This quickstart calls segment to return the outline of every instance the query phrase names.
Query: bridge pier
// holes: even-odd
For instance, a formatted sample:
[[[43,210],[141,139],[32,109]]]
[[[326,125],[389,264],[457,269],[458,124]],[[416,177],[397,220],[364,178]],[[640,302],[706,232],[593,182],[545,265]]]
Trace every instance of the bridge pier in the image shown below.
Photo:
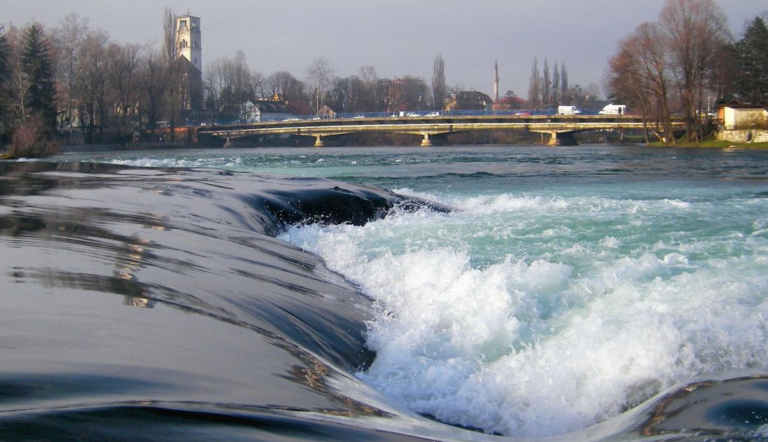
[[[227,136],[226,141],[223,147],[224,148],[228,148],[233,147],[233,144],[230,137],[228,137]]]
[[[440,134],[436,134],[424,133],[421,145],[422,147],[441,146],[449,145],[447,137],[448,134],[444,133]]]
[[[574,146],[578,144],[573,132],[550,132],[550,137],[547,143],[548,146]]]
[[[324,143],[322,139],[322,136],[318,135],[315,135],[316,139],[314,145],[316,148],[324,147]]]

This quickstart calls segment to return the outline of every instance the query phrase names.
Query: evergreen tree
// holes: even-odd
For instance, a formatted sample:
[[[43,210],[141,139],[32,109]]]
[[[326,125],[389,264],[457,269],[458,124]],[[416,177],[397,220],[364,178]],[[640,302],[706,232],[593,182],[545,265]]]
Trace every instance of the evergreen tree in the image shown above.
[[[561,100],[563,103],[567,102],[567,98],[569,87],[567,70],[565,64],[561,62],[560,71],[560,90],[561,88],[560,94]],[[576,103],[570,103],[575,104]]]
[[[557,61],[555,62],[554,69],[552,77],[552,87],[553,107],[557,108],[560,103],[560,73]]]
[[[446,88],[445,68],[443,59],[441,54],[438,54],[435,58],[433,64],[432,89],[433,101],[433,107],[436,109],[442,109],[444,105],[444,101],[447,95]]]
[[[736,43],[734,50],[738,64],[736,84],[737,92],[745,99],[757,104],[768,105],[768,28],[761,17],[757,17],[748,27],[743,38]]]
[[[541,98],[543,107],[548,108],[550,107],[552,98],[551,93],[551,85],[549,67],[548,60],[545,58],[543,67],[542,76],[540,80],[542,85],[541,88],[542,97]]]
[[[22,71],[29,81],[30,86],[25,99],[25,106],[29,111],[30,115],[41,118],[45,128],[52,131],[55,127],[56,118],[54,66],[50,50],[50,46],[39,24],[35,23],[26,29],[24,35],[23,48],[21,56]]]
[[[534,60],[531,72],[529,88],[528,95],[529,107],[534,108],[538,108],[540,105],[541,92],[540,89],[540,75],[538,67],[537,58],[534,58]]]

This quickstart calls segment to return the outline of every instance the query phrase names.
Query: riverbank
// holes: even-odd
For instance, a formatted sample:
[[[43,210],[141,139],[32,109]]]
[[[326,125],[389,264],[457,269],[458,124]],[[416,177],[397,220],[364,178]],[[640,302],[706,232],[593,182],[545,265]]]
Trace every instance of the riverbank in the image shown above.
[[[728,141],[708,140],[701,142],[678,141],[675,146],[669,146],[663,143],[659,142],[650,143],[649,146],[656,147],[694,148],[728,149],[768,149],[768,142],[752,143],[737,143]]]

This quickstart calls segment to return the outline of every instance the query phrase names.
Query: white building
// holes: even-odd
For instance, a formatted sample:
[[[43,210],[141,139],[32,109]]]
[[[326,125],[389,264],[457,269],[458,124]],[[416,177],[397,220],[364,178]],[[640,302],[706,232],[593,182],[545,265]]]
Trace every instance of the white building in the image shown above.
[[[764,129],[768,129],[768,111],[763,108],[758,108],[736,107],[724,106],[722,114],[722,122],[725,130]]]
[[[202,73],[202,54],[200,18],[188,14],[176,18],[176,35],[177,55],[185,57],[190,62]]]
[[[248,101],[241,106],[241,111],[240,118],[243,122],[250,123],[276,121],[282,121],[288,119],[292,119],[297,117],[294,109],[281,102],[275,101],[260,100],[255,102]]]

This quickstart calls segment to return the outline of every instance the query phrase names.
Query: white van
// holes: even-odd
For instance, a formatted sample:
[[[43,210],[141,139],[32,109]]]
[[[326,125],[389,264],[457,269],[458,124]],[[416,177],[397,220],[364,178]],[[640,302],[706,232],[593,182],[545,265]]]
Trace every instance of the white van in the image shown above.
[[[626,105],[612,104],[608,104],[598,113],[601,115],[621,115],[626,114]]]
[[[579,115],[583,113],[577,106],[558,106],[558,115]]]

